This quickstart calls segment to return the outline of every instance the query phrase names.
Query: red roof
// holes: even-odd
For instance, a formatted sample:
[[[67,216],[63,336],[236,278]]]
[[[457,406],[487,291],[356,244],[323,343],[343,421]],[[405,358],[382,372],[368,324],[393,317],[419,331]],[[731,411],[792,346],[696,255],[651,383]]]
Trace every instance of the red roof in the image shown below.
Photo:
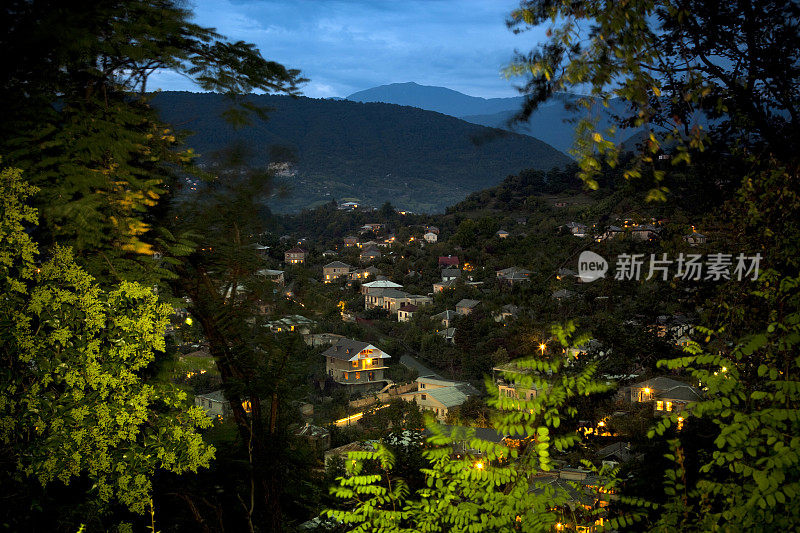
[[[459,258],[456,256],[439,256],[439,266],[445,265],[450,266],[459,266]]]
[[[298,247],[294,247],[286,252],[287,254],[289,253],[294,254],[303,253],[303,254],[307,253],[306,251]]]

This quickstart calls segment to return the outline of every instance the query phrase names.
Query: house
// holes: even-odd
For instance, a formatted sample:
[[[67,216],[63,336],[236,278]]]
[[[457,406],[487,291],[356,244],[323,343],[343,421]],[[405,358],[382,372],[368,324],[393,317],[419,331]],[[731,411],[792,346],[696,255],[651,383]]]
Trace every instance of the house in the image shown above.
[[[343,240],[345,246],[348,247],[352,247],[357,245],[358,244],[358,240],[356,237],[352,236],[345,236]]]
[[[446,289],[450,289],[455,288],[458,280],[456,279],[450,279],[450,280],[438,282],[432,284],[432,289],[433,293],[437,293],[442,291]]]
[[[438,235],[432,232],[427,232],[429,233],[425,233],[423,237],[426,242],[431,243],[436,243],[438,239]]]
[[[480,392],[468,383],[437,379],[429,377],[419,377],[416,381],[418,387],[416,391],[409,392],[401,395],[403,400],[416,403],[423,409],[433,411],[439,420],[444,420],[450,409],[462,405],[470,396],[479,396]]]
[[[368,282],[361,285],[361,293],[365,295],[369,294],[370,292],[374,290],[391,288],[395,289],[399,289],[403,287],[403,285],[395,283],[391,281],[387,280],[376,280],[378,281]]]
[[[369,266],[369,267],[352,271],[347,275],[351,281],[361,280],[365,280],[371,277],[376,277],[382,273],[381,270],[373,266]]]
[[[552,293],[552,298],[560,301],[563,300],[569,299],[575,296],[576,292],[565,289],[561,289]]]
[[[430,304],[434,301],[431,297],[424,295],[412,295],[399,290],[402,294],[398,294],[390,291],[395,291],[395,289],[388,289],[383,295],[383,308],[391,313],[395,313],[403,304],[413,305],[417,307]]]
[[[295,247],[285,252],[285,262],[288,264],[293,264],[295,265],[304,263],[308,256],[308,252],[299,247]]]
[[[326,258],[333,257],[337,256],[339,254],[335,251],[330,249],[328,249],[322,252],[322,256]]]
[[[457,268],[446,268],[441,270],[442,281],[444,282],[454,280],[461,277],[461,270]]]
[[[531,369],[525,369],[518,367],[514,362],[509,362],[493,368],[493,379],[499,391],[499,395],[508,398],[519,399],[529,401],[536,397],[538,393],[538,389],[533,382],[526,387],[521,385],[525,376],[531,373]]]
[[[225,398],[222,390],[218,390],[207,393],[195,395],[194,405],[205,410],[209,418],[222,420],[231,416],[230,404]]]
[[[365,443],[359,442],[352,442],[345,445],[333,449],[327,450],[324,454],[324,465],[327,470],[330,462],[336,458],[340,458],[347,461],[349,452],[358,452],[362,451],[373,450],[373,447]]]
[[[380,387],[385,380],[384,373],[387,368],[386,364],[391,356],[369,343],[348,339],[342,339],[322,353],[325,358],[327,375],[337,383],[362,391]]]
[[[356,202],[343,202],[345,203],[338,204],[337,208],[340,210],[347,210],[352,211],[358,209],[360,203]]]
[[[628,442],[623,442],[621,441],[601,448],[596,452],[596,456],[601,460],[603,465],[606,466],[614,467],[620,464],[625,464],[638,457],[631,451],[631,444]]]
[[[346,278],[350,272],[352,268],[351,266],[340,261],[334,261],[323,266],[323,279],[324,283],[330,283],[342,278]]]
[[[311,333],[303,335],[303,340],[308,346],[316,347],[334,344],[345,337],[341,335],[330,333],[318,333],[314,334]]]
[[[653,240],[659,237],[658,228],[652,225],[646,224],[644,225],[637,225],[632,227],[631,230],[632,237],[638,240],[647,241]]]
[[[254,244],[252,245],[255,251],[258,256],[263,258],[267,258],[269,253],[270,248],[271,247],[258,244]]]
[[[497,278],[503,282],[513,285],[517,283],[526,282],[530,281],[530,276],[532,272],[526,269],[518,267],[510,267],[496,272]]]
[[[406,322],[410,321],[414,314],[418,310],[418,306],[411,304],[402,304],[398,309],[397,314],[399,322]]]
[[[503,229],[501,229],[497,231],[495,235],[500,238],[503,239],[507,238],[510,234],[505,230]]]
[[[515,221],[518,225],[523,225],[524,227],[527,223],[527,217],[517,217],[516,216]]]
[[[295,436],[307,442],[312,449],[316,452],[323,452],[329,449],[331,445],[331,437],[330,432],[328,429],[307,423],[302,427],[295,431]]]
[[[448,342],[454,345],[455,341],[456,328],[452,327],[447,328],[437,332],[437,334]]]
[[[519,307],[512,304],[505,304],[498,312],[492,314],[496,322],[505,322],[509,320],[518,316],[519,312]]]
[[[369,223],[364,225],[360,228],[360,232],[363,233],[372,232],[376,233],[380,232],[384,227],[385,229],[385,224],[379,223]]]
[[[447,328],[451,327],[451,323],[456,316],[456,312],[451,310],[447,310],[443,312],[432,316],[431,319],[436,320],[440,320],[442,325],[443,325]]]
[[[380,251],[376,248],[369,248],[363,249],[360,255],[360,261],[365,262],[374,261],[372,260],[380,259],[382,255]]]
[[[611,225],[606,228],[605,232],[598,236],[596,239],[597,242],[600,242],[608,240],[612,240],[616,238],[623,233],[623,229],[615,225]]]
[[[378,242],[378,246],[381,247],[388,247],[394,244],[396,240],[396,239],[395,235],[388,235],[382,239]]]
[[[440,256],[438,259],[438,263],[439,267],[459,267],[459,258],[456,256],[447,255],[449,256]]]
[[[477,300],[467,299],[461,299],[456,305],[455,310],[457,314],[464,316],[469,315],[481,302]]]
[[[440,231],[438,227],[434,226],[426,226],[425,230],[427,234],[428,233],[433,233],[437,235],[441,232]]]
[[[269,279],[269,280],[282,286],[285,284],[285,274],[283,270],[262,269],[256,272],[256,275]]]
[[[707,237],[703,234],[697,232],[693,232],[693,233],[683,236],[683,240],[693,246],[695,246],[707,243]]]
[[[634,384],[630,386],[630,399],[631,403],[653,402],[655,414],[667,414],[674,411],[680,413],[689,403],[698,401],[702,399],[702,391],[696,387],[667,377],[660,376]]]
[[[377,241],[370,240],[370,241],[363,242],[357,243],[357,246],[362,249],[376,248],[378,245]]]
[[[563,226],[562,226],[574,236],[581,238],[586,236],[588,230],[587,226],[581,223],[573,222],[569,222]]]
[[[297,332],[304,335],[310,333],[311,329],[316,325],[316,321],[299,315],[290,315],[277,320],[267,322],[266,325],[273,333],[290,332]]]

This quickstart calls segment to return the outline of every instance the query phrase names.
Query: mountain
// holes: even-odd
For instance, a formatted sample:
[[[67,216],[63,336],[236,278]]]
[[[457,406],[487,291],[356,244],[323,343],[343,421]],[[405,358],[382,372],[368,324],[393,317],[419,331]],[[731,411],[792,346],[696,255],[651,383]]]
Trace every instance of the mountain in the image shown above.
[[[468,115],[482,115],[514,110],[521,108],[524,97],[496,98],[489,99],[471,96],[443,87],[421,85],[412,82],[384,85],[353,93],[345,98],[351,101],[361,102],[390,103],[400,105],[416,107],[457,117],[462,117]]]
[[[296,160],[289,169],[285,167],[279,185],[289,193],[283,197],[275,196],[268,201],[275,212],[289,212],[333,200],[355,199],[376,206],[389,200],[397,207],[419,212],[436,212],[463,199],[471,192],[497,184],[507,176],[528,168],[547,170],[569,164],[571,159],[546,144],[530,137],[475,125],[449,116],[420,109],[387,104],[260,95],[249,95],[251,103],[270,108],[268,121],[258,121],[251,127],[235,129],[221,118],[229,101],[222,95],[208,93],[163,92],[153,95],[152,103],[165,121],[191,133],[185,142],[205,157],[234,142],[250,146],[253,155],[251,164],[263,167],[271,164],[270,153],[291,152]]]
[[[383,102],[416,107],[446,114],[480,125],[508,130],[534,137],[565,153],[572,148],[574,137],[574,119],[576,115],[567,108],[578,102],[579,95],[564,93],[555,94],[550,100],[541,104],[528,122],[510,127],[507,123],[522,106],[524,100],[522,96],[517,97],[488,99],[470,96],[444,87],[425,86],[411,82],[385,85],[354,93],[348,96],[347,100],[363,102]],[[599,124],[604,129],[614,125],[613,115],[621,113],[624,107],[623,101],[617,99],[612,101],[609,108],[605,109],[598,105],[595,111],[599,118]],[[623,132],[624,137],[630,136],[634,131]]]

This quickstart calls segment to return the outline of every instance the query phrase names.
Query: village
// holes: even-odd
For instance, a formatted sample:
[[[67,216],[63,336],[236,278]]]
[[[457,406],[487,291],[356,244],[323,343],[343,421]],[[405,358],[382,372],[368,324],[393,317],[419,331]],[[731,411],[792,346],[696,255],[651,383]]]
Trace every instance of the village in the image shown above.
[[[320,472],[340,472],[349,452],[369,450],[378,441],[423,449],[431,422],[455,437],[452,454],[469,456],[480,469],[486,460],[473,438],[523,450],[532,443],[494,429],[487,399],[494,395],[525,402],[549,393],[547,388],[519,385],[530,371],[516,366],[517,357],[563,357],[569,365],[591,360],[613,360],[612,347],[593,337],[580,346],[565,347],[535,323],[536,307],[526,295],[533,285],[548,288],[538,302],[556,312],[542,319],[569,318],[581,300],[592,298],[608,309],[609,295],[592,295],[579,275],[574,259],[546,272],[529,263],[503,263],[488,270],[481,264],[480,255],[452,243],[439,227],[429,224],[402,225],[404,213],[393,224],[370,222],[334,241],[284,236],[254,250],[264,263],[257,276],[275,297],[260,304],[265,318],[261,326],[272,335],[301,338],[308,352],[306,358],[313,391],[292,401],[298,416],[290,431],[316,454]],[[569,489],[575,506],[606,506],[615,495],[599,490],[597,473],[583,467],[581,459],[611,467],[627,467],[642,462],[646,454],[640,445],[654,420],[678,413],[705,394],[700,383],[653,368],[651,356],[611,363],[600,377],[614,389],[593,405],[585,405],[571,424],[584,441],[574,453],[554,459],[555,469],[542,475],[546,482],[563,485],[578,483],[586,490]],[[621,219],[615,224],[604,226],[567,221],[554,227],[555,238],[572,244],[621,243],[641,249],[657,246],[670,221]],[[691,317],[678,312],[669,315],[627,317],[626,325],[676,353],[689,342],[693,331]],[[222,390],[213,388],[214,380],[200,379],[204,387],[195,389],[195,403],[220,425],[232,415]],[[515,216],[511,232],[501,227],[485,240],[494,246],[527,238],[529,218]],[[190,386],[214,365],[199,339],[198,349],[181,356],[203,370],[189,370],[185,382]],[[679,237],[686,250],[698,250],[708,239],[693,228]],[[318,519],[307,524],[310,530],[321,525]],[[340,211],[353,212],[357,207],[341,206]],[[555,204],[548,213],[566,206]],[[678,416],[679,431],[684,417]]]

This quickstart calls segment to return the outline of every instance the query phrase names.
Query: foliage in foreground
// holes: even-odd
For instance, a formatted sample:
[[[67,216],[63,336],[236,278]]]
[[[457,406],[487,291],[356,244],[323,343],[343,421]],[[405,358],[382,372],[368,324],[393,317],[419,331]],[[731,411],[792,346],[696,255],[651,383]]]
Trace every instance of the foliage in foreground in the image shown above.
[[[25,230],[36,223],[36,211],[23,203],[36,190],[22,180],[20,171],[6,168],[0,177],[0,282],[3,294],[0,339],[2,358],[0,397],[0,433],[6,461],[18,470],[9,474],[22,484],[24,476],[36,478],[43,486],[58,481],[66,485],[83,476],[93,484],[93,495],[104,504],[117,500],[136,513],[143,513],[150,503],[151,479],[158,468],[178,473],[208,466],[215,450],[204,443],[197,429],[211,424],[201,408],[185,408],[186,393],[164,384],[143,381],[143,373],[154,358],[154,351],[164,349],[164,331],[172,309],[159,301],[150,289],[126,281],[108,291],[101,290],[90,276],[75,263],[70,249],[56,246],[47,261],[37,267],[38,247]]]

